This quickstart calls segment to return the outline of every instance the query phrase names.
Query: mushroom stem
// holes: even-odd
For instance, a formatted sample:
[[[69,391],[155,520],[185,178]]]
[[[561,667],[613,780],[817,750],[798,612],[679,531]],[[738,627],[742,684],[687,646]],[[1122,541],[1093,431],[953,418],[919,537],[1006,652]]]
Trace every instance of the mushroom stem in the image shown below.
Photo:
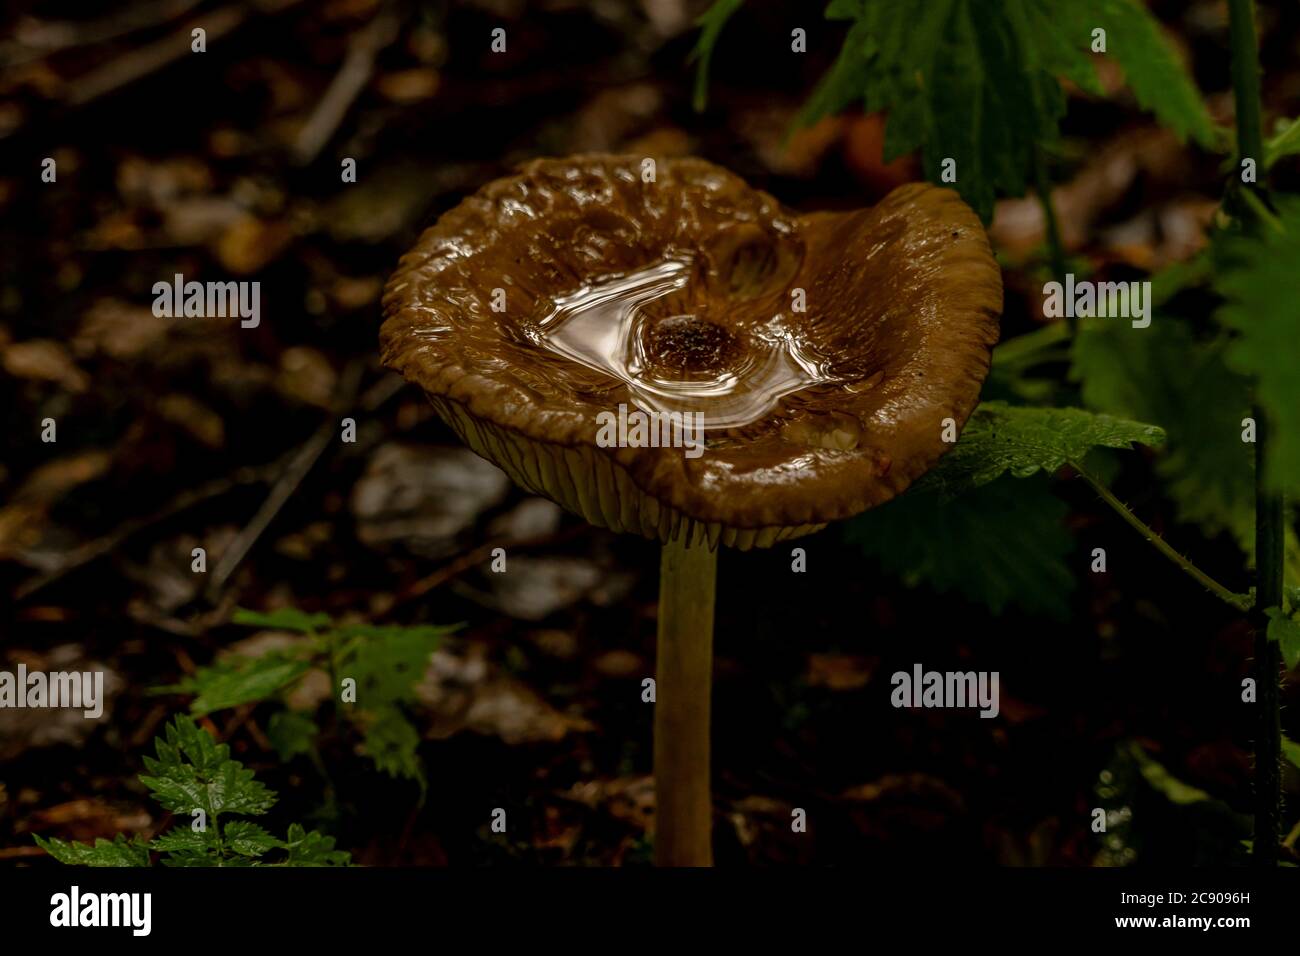
[[[684,535],[662,546],[657,643],[657,667],[654,736],[654,765],[656,804],[655,863],[659,866],[712,866],[710,770],[710,704],[712,677],[712,643],[717,555],[704,540],[689,547]]]

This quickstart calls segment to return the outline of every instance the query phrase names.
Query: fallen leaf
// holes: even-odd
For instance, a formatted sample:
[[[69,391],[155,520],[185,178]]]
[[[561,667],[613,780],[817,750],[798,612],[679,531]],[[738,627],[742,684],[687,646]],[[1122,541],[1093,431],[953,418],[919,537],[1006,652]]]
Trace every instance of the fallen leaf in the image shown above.
[[[5,371],[18,378],[52,382],[60,385],[73,394],[79,394],[85,391],[89,383],[89,378],[75,363],[67,348],[59,342],[46,339],[36,339],[8,344],[5,348],[1,360]]]
[[[437,557],[449,553],[453,538],[473,525],[478,516],[504,499],[511,485],[505,473],[467,449],[387,443],[374,450],[364,473],[352,490],[351,506],[358,523],[358,537],[368,545],[375,546],[399,542],[417,552]]]

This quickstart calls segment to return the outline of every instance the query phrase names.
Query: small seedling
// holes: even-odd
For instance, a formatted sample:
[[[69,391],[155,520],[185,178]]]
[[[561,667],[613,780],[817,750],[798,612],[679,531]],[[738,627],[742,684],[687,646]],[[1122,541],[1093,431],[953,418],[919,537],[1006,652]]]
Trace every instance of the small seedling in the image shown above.
[[[309,614],[288,607],[268,614],[238,609],[232,619],[236,624],[305,634],[309,639],[301,645],[252,657],[236,657],[219,661],[157,691],[194,695],[189,711],[196,716],[258,702],[285,698],[313,669],[329,673],[332,707],[361,733],[364,751],[382,772],[419,782],[422,793],[427,782],[416,752],[421,736],[404,709],[414,700],[414,687],[425,674],[429,658],[444,637],[459,626],[396,626],[340,623],[323,614]],[[270,718],[267,735],[283,761],[302,754],[314,757],[321,730],[315,714],[284,708]]]
[[[229,745],[219,743],[187,715],[178,715],[166,728],[164,737],[155,738],[156,757],[143,757],[147,773],[138,777],[158,802],[178,820],[175,826],[151,840],[119,834],[111,841],[101,838],[92,845],[33,835],[37,844],[61,863],[97,867],[146,867],[154,863],[154,853],[163,866],[192,867],[301,866],[347,866],[352,861],[348,852],[334,849],[334,839],[317,831],[308,831],[300,824],[291,824],[284,839],[279,839],[258,824],[245,819],[222,820],[223,816],[247,817],[264,815],[275,803],[278,795],[254,778],[254,772],[230,757]]]

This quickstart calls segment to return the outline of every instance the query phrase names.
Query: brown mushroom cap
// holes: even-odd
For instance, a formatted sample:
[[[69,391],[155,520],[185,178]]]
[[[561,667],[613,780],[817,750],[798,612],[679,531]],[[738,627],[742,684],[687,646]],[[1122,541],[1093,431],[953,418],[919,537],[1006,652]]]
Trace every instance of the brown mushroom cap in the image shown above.
[[[902,491],[946,451],[944,420],[966,423],[987,372],[1002,302],[1001,276],[980,221],[953,191],[919,183],[901,186],[870,210],[797,215],[725,170],[696,158],[658,161],[654,182],[643,182],[641,157],[586,155],[529,162],[514,176],[494,181],[441,217],[403,258],[384,291],[383,361],[421,387],[460,437],[527,489],[555,500],[597,525],[669,540],[683,534],[744,548],[770,545],[880,504]],[[598,415],[659,401],[644,382],[717,381],[731,375],[741,415],[715,398],[666,398],[667,407],[704,411],[708,448],[692,459],[679,447],[599,447]],[[633,350],[638,379],[555,345],[556,317],[577,292],[596,299],[622,281],[631,288],[656,269],[672,282],[624,312],[628,333],[609,352]],[[803,290],[807,311],[795,311],[793,290]],[[785,379],[764,377],[771,366],[786,370]]]

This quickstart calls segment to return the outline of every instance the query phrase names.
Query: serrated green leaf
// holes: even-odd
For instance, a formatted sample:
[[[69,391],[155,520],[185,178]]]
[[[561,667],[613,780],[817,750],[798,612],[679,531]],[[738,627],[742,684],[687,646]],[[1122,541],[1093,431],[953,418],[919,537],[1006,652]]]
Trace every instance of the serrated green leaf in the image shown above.
[[[421,792],[425,787],[425,779],[422,765],[418,757],[419,733],[397,707],[385,707],[375,713],[365,726],[363,747],[378,769],[392,776],[414,780],[420,784]]]
[[[1051,474],[1071,460],[1082,460],[1094,447],[1126,449],[1136,444],[1159,445],[1164,439],[1164,432],[1157,427],[1073,408],[1035,408],[1011,406],[1001,402],[983,402],[971,416],[954,448],[917,483],[918,489],[934,490],[950,498],[985,484],[1007,473],[1022,479],[1041,470]]]
[[[157,758],[143,757],[148,774],[140,777],[141,782],[153,792],[155,799],[171,812],[187,817],[196,809],[204,810],[211,825],[221,813],[253,815],[264,813],[274,804],[276,794],[255,779],[252,771],[230,758],[228,745],[218,744],[188,716],[179,715],[166,727],[165,738],[156,739]]]
[[[349,866],[352,858],[348,852],[334,849],[335,843],[333,838],[323,835],[316,831],[307,831],[299,824],[292,824],[289,828],[285,844],[288,854],[286,861],[279,865],[296,867]]]
[[[151,849],[165,853],[190,854],[208,854],[214,858],[219,855],[217,834],[212,827],[197,831],[190,825],[180,824],[155,838],[150,845]]]
[[[376,709],[410,697],[412,686],[424,677],[432,654],[449,629],[441,627],[356,627],[349,649],[349,659],[339,667],[341,676],[354,678],[357,683],[357,702],[362,708]]]
[[[1175,317],[1158,314],[1147,329],[1136,329],[1112,323],[1084,323],[1074,343],[1072,377],[1081,382],[1083,401],[1094,410],[1151,422],[1165,428],[1168,439],[1157,465],[1181,521],[1197,524],[1210,534],[1231,531],[1248,554],[1253,548],[1254,475],[1251,447],[1240,441],[1241,423],[1249,408],[1249,380],[1226,367],[1226,341],[1197,342],[1185,323]]]
[[[1066,562],[1074,544],[1064,524],[1069,507],[1050,492],[1049,482],[1042,476],[1025,480],[1003,479],[979,486],[961,497],[947,501],[933,492],[915,489],[846,523],[845,537],[909,586],[926,585],[941,593],[954,591],[1000,615],[1008,605],[1062,619],[1069,615],[1069,596],[1076,582]]]
[[[95,840],[93,845],[33,835],[35,842],[51,856],[63,864],[96,867],[147,867],[149,863],[149,847],[137,837],[129,839],[123,834],[119,834],[111,841],[101,838]]]
[[[1268,640],[1277,642],[1283,659],[1288,670],[1300,663],[1300,623],[1290,618],[1278,607],[1265,609],[1269,620],[1267,631]]]
[[[1090,24],[1102,27],[1107,31],[1107,55],[1113,56],[1123,69],[1128,84],[1142,108],[1155,114],[1160,123],[1171,130],[1182,140],[1190,138],[1207,148],[1218,147],[1220,137],[1201,96],[1160,25],[1140,0],[1072,0],[1073,22],[1088,41],[1091,37]]]
[[[279,653],[272,652],[257,658],[231,658],[200,669],[176,687],[180,692],[197,694],[190,706],[191,713],[198,716],[248,703],[269,699],[299,679],[311,667],[308,661],[293,659]]]
[[[262,827],[249,821],[239,820],[224,824],[222,838],[225,845],[238,855],[250,858],[256,858],[273,849],[283,848],[285,843],[272,835]]]
[[[286,762],[301,754],[310,754],[314,748],[319,729],[316,723],[308,716],[299,712],[290,710],[281,710],[272,715],[267,726],[267,736],[280,759]]]
[[[1199,94],[1158,23],[1138,0],[1001,0],[996,6],[972,0],[875,0],[869,3],[832,3],[827,19],[853,19],[837,58],[800,113],[798,123],[806,125],[861,100],[867,112],[886,111],[885,161],[920,148],[926,178],[941,183],[946,159],[956,161],[955,187],[987,222],[997,195],[1023,195],[1036,148],[1054,145],[1067,104],[1058,77],[1064,77],[1095,94],[1102,91],[1089,52],[1094,26],[1107,29],[1110,54],[1120,63],[1140,104],[1183,138],[1190,136],[1208,147],[1220,139]],[[721,2],[707,16],[722,17]],[[698,51],[712,48],[702,35]]]
[[[308,614],[297,609],[289,607],[266,613],[237,608],[231,618],[232,623],[256,627],[305,633],[316,633],[330,628],[333,622],[329,616],[322,613]]]
[[[238,868],[249,867],[257,865],[256,861],[250,858],[226,855],[217,855],[198,853],[191,851],[185,851],[169,854],[161,859],[162,865],[171,868]]]
[[[1221,267],[1216,286],[1225,301],[1218,313],[1219,322],[1238,333],[1226,355],[1231,368],[1255,379],[1257,399],[1269,413],[1270,423],[1265,478],[1271,488],[1283,491],[1300,491],[1300,360],[1300,321],[1297,317],[1296,277],[1300,262],[1300,197],[1283,197],[1278,202],[1282,231],[1267,229],[1254,236],[1234,235],[1220,239]]]

